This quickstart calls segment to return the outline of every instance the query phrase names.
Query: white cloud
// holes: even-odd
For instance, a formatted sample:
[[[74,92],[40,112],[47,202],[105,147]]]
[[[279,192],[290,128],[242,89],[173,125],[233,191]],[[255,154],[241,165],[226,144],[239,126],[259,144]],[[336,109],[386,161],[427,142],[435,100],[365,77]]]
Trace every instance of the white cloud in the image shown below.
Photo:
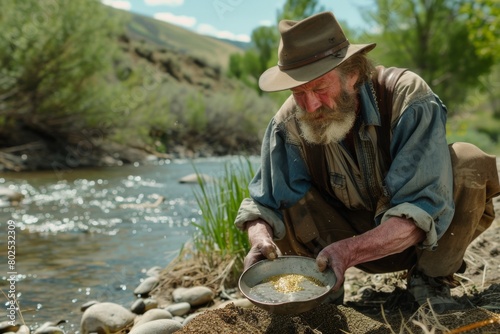
[[[218,30],[214,27],[212,25],[206,24],[199,24],[196,29],[196,32],[203,35],[207,35],[215,37],[243,42],[250,42],[251,40],[249,36],[248,35],[240,34],[235,34],[229,31],[219,30]]]
[[[272,26],[274,23],[270,20],[263,20],[259,22],[259,26]]]
[[[155,13],[154,16],[155,19],[171,23],[177,25],[190,28],[194,26],[196,23],[196,19],[195,17],[183,16],[177,16],[171,13],[167,12],[162,12],[160,13]]]
[[[131,8],[131,4],[129,1],[115,0],[101,0],[101,4],[102,3],[105,5],[115,8],[129,11]]]
[[[144,0],[145,4],[149,6],[158,6],[163,5],[175,7],[176,6],[182,6],[184,2],[184,0]]]

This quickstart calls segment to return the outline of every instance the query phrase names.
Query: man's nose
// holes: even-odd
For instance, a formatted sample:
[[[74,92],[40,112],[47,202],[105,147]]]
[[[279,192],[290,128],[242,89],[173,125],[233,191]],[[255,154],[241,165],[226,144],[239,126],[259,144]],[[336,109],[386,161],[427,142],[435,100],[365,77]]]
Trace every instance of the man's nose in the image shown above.
[[[322,102],[320,100],[316,95],[314,92],[306,92],[304,104],[305,110],[310,113],[314,112],[322,106]]]

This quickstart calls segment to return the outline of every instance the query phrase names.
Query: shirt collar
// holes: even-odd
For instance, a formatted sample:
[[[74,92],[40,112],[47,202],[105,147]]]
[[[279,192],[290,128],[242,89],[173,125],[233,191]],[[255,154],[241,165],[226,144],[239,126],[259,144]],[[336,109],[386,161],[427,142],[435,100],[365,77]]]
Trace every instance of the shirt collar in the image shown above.
[[[363,120],[365,125],[374,125],[381,126],[381,121],[374,95],[373,95],[371,87],[371,82],[367,82],[361,86],[360,85],[359,91],[360,111],[360,115]]]

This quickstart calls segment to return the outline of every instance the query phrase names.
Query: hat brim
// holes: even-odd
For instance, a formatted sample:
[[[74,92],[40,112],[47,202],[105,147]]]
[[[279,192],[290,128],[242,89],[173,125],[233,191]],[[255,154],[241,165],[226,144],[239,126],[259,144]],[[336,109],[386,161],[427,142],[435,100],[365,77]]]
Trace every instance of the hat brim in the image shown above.
[[[329,72],[351,56],[362,51],[369,52],[376,46],[376,42],[369,44],[351,44],[347,47],[341,50],[341,54],[336,56],[330,56],[304,66],[294,69],[284,71],[280,70],[279,66],[275,66],[265,71],[259,78],[259,86],[263,91],[270,92],[282,91],[296,87],[311,81]]]

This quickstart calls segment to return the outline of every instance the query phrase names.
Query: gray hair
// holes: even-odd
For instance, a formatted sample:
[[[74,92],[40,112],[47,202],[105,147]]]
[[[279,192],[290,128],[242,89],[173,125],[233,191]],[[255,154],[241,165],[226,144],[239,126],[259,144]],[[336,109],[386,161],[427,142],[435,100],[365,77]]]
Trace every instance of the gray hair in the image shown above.
[[[368,58],[366,51],[355,54],[339,65],[336,69],[341,77],[345,79],[348,74],[355,72],[359,74],[358,80],[355,84],[355,87],[359,87],[361,85],[365,82],[371,79],[372,73],[375,72],[375,66],[372,60]]]

